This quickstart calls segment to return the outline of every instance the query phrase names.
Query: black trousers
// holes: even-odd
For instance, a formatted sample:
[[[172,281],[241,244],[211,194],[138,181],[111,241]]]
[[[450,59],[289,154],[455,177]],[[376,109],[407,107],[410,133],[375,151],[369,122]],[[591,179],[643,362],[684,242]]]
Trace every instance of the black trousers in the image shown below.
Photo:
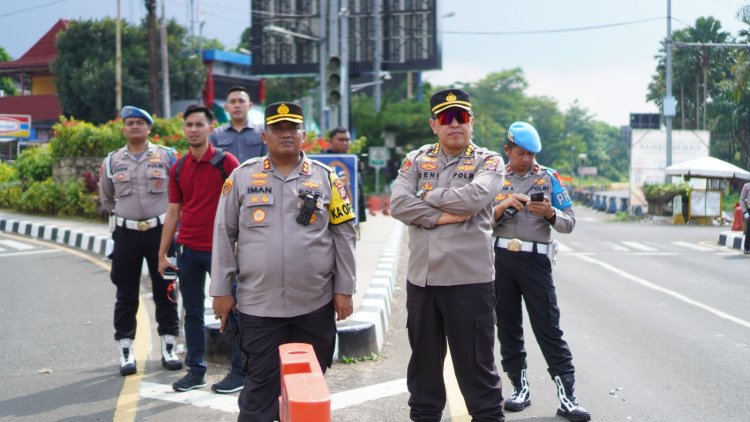
[[[323,307],[311,313],[290,318],[257,317],[238,312],[242,348],[247,356],[245,385],[239,396],[238,403],[240,411],[238,422],[271,422],[279,419],[279,397],[281,392],[279,346],[288,343],[307,343],[312,345],[323,373],[331,366],[335,345],[336,326],[333,301]]]
[[[750,220],[744,220],[744,236],[743,247],[743,251],[750,251]]]
[[[446,341],[450,351],[457,380],[467,408],[474,421],[504,421],[501,381],[494,363],[494,351],[495,297],[493,282],[443,287],[418,287],[407,281],[407,329],[412,352],[407,371],[407,384],[409,392],[410,417],[414,421],[440,422],[446,399],[446,391],[443,376],[444,362],[447,350]]]
[[[114,316],[115,340],[126,338],[135,338],[136,328],[136,315],[139,304],[139,294],[142,263],[145,257],[152,282],[153,299],[156,306],[156,318],[159,335],[179,335],[179,323],[175,291],[170,301],[168,290],[170,283],[165,281],[158,272],[158,252],[161,238],[162,226],[157,227],[143,232],[124,228],[118,226],[113,233],[114,247],[111,257],[112,261],[110,278],[117,288]]]
[[[556,293],[551,274],[551,263],[546,255],[529,252],[512,252],[502,248],[495,248],[495,259],[497,304],[496,313],[498,321],[498,336],[501,346],[502,367],[505,372],[515,372],[527,367],[522,324],[523,316],[521,305],[522,299],[525,303],[532,329],[548,366],[550,376],[573,372],[572,355],[567,343],[562,339],[563,333],[560,327],[560,313],[557,303]]]

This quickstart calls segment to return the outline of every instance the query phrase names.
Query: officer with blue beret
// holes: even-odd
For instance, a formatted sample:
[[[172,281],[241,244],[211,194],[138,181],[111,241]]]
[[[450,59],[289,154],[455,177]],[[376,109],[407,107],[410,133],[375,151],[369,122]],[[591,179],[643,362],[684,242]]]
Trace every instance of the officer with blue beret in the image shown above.
[[[494,217],[496,222],[493,231],[495,251],[495,283],[497,298],[496,313],[503,369],[507,374],[514,388],[512,396],[505,401],[504,408],[509,411],[520,411],[531,404],[530,397],[522,320],[521,301],[525,302],[532,328],[547,364],[549,374],[555,381],[560,405],[556,413],[572,421],[590,421],[590,415],[577,401],[574,394],[574,368],[570,349],[562,336],[559,320],[560,312],[557,303],[551,268],[557,243],[551,242],[551,229],[561,233],[571,233],[575,225],[575,217],[571,200],[555,170],[541,166],[534,159],[542,148],[541,140],[535,128],[527,122],[515,122],[510,126],[503,150],[508,159],[504,185],[495,200]]]
[[[137,369],[133,348],[136,331],[136,315],[139,304],[139,293],[142,263],[145,257],[152,281],[153,298],[156,306],[157,329],[161,339],[162,365],[169,370],[178,370],[183,366],[176,353],[176,338],[179,332],[176,300],[170,293],[174,288],[172,282],[164,280],[158,271],[158,253],[162,228],[168,203],[168,180],[169,170],[176,160],[176,152],[172,149],[151,143],[148,138],[154,121],[147,111],[132,106],[125,106],[121,111],[123,122],[123,133],[127,141],[126,145],[108,154],[100,168],[100,198],[103,208],[112,214],[114,247],[111,255],[112,261],[110,279],[117,288],[114,316],[115,337],[120,357],[120,374],[124,376],[135,373]]]

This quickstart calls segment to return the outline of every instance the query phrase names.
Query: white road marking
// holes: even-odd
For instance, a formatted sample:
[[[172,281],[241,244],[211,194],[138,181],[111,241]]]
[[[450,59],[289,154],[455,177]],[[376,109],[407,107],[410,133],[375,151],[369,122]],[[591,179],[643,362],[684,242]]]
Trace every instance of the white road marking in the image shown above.
[[[20,251],[31,250],[36,249],[36,247],[25,243],[19,242],[12,240],[0,240],[0,244]]]
[[[55,253],[60,252],[60,250],[54,249],[49,249],[47,250],[41,250],[33,251],[19,252],[3,254],[0,254],[0,258],[10,257],[17,256],[34,255],[38,254]]]
[[[715,251],[715,249],[688,242],[682,241],[672,241],[671,243],[677,246],[702,252],[711,252]]]
[[[721,318],[725,319],[750,329],[750,322],[734,316],[692,299],[682,294],[660,286],[622,270],[609,264],[588,256],[581,254],[571,254],[587,262],[601,266],[601,267],[619,275],[624,278],[639,284],[643,286],[668,295],[686,303],[694,306]]]
[[[646,252],[654,252],[659,250],[644,244],[638,242],[632,241],[622,241],[621,243],[633,249],[635,249]]]
[[[227,394],[216,394],[206,391],[198,389],[184,392],[178,392],[174,391],[171,385],[141,382],[140,394],[142,398],[147,398],[168,401],[213,409],[229,413],[240,413],[237,402],[238,398],[237,395]]]
[[[602,242],[606,245],[612,249],[612,250],[620,252],[626,252],[631,250],[627,248],[616,243],[607,241],[608,242]]]
[[[360,404],[366,402],[392,396],[408,392],[406,378],[402,378],[391,381],[365,387],[339,392],[331,395],[331,410],[333,411]]]
[[[175,392],[171,385],[143,382],[140,389],[140,394],[142,398],[161,400],[207,408],[228,413],[239,413],[237,401],[238,395],[222,395],[209,392],[202,389],[198,389],[185,392]],[[394,380],[374,385],[353,389],[331,394],[331,410],[334,411],[361,404],[370,401],[397,395],[408,392],[405,378]]]
[[[3,252],[7,250],[3,248],[0,248],[0,252]]]
[[[560,242],[558,242],[558,251],[561,252],[571,252],[572,250],[572,248]]]

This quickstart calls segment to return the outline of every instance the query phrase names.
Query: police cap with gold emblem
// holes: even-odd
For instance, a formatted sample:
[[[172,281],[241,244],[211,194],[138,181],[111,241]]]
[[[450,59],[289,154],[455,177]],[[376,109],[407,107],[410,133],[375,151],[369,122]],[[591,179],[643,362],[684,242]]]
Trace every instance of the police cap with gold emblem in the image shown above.
[[[154,123],[153,120],[149,113],[142,109],[132,106],[124,106],[121,111],[121,116],[123,120],[130,118],[139,118],[145,120],[152,127]]]
[[[454,107],[458,107],[471,112],[471,105],[468,92],[458,89],[448,89],[439,91],[433,94],[430,100],[431,111],[433,116],[435,116],[447,109]]]
[[[265,109],[265,124],[268,126],[283,121],[288,121],[301,124],[303,123],[303,110],[300,104],[289,102],[278,102],[268,105]]]

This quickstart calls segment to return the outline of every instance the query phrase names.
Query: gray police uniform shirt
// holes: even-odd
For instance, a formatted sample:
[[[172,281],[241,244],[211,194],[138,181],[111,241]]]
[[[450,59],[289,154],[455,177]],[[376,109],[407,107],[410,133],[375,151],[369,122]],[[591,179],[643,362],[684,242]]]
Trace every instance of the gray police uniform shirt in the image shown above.
[[[503,184],[504,166],[502,158],[499,154],[471,143],[457,156],[446,156],[439,143],[425,146],[408,154],[402,164],[392,190],[391,211],[392,216],[409,226],[409,245],[410,253],[407,276],[408,281],[417,286],[448,286],[492,282],[494,278],[494,251],[492,247],[492,202]],[[473,215],[468,221],[461,223],[434,225],[443,212],[461,215]],[[421,188],[430,192],[424,201],[414,195]]]
[[[240,163],[252,158],[263,156],[267,153],[267,149],[261,138],[261,130],[253,124],[249,123],[239,132],[233,128],[231,122],[217,128],[209,137],[209,140],[213,145],[231,153],[236,157]]]
[[[211,296],[230,296],[235,273],[239,283],[237,293],[237,309],[245,314],[263,317],[292,317],[312,312],[331,302],[334,294],[354,294],[356,272],[354,215],[343,184],[332,169],[319,162],[310,159],[302,153],[299,165],[286,178],[275,170],[269,157],[254,158],[245,162],[232,173],[223,186],[215,220],[211,271],[212,279],[209,291]],[[308,193],[319,197],[309,225],[302,225],[296,221],[303,201],[299,196]],[[237,256],[232,252],[237,241]]]
[[[495,206],[512,193],[523,193],[529,195],[541,191],[551,202],[555,213],[554,224],[550,224],[544,217],[532,213],[526,208],[517,213],[515,217],[508,219],[501,218],[494,228],[493,236],[542,243],[549,243],[551,239],[551,229],[561,233],[570,233],[575,227],[575,216],[572,202],[568,194],[554,170],[540,166],[537,162],[532,167],[526,174],[522,175],[513,172],[510,166],[506,167],[506,178],[501,190],[495,199]]]
[[[148,142],[147,150],[138,159],[128,151],[127,145],[111,153],[105,158],[100,171],[100,198],[103,208],[108,211],[113,211],[116,216],[131,220],[144,220],[153,218],[165,213],[168,206],[168,190],[169,172],[176,159],[176,153],[171,149]]]

